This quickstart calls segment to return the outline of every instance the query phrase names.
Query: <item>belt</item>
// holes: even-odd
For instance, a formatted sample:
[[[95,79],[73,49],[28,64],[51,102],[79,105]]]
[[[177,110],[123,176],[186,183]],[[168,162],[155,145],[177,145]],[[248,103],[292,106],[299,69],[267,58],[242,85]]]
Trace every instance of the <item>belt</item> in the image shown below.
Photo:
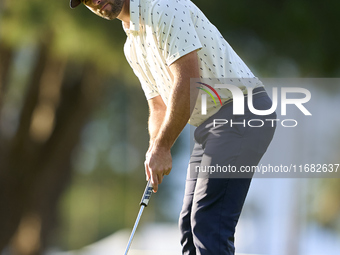
[[[265,88],[263,87],[258,87],[254,89],[253,90],[252,96],[253,95],[254,97],[254,95],[266,92]],[[247,94],[243,95],[246,97],[249,95]]]

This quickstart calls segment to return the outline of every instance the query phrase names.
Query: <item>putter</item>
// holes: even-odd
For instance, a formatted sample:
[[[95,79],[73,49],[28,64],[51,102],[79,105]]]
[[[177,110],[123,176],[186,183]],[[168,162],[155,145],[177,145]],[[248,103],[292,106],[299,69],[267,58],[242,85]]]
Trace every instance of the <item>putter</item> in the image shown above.
[[[124,255],[127,255],[130,247],[139,222],[142,214],[145,207],[147,207],[149,201],[152,193],[153,188],[151,184],[151,178],[150,178],[146,186],[143,196],[141,200],[140,205],[141,206],[136,220],[132,231],[126,248]]]

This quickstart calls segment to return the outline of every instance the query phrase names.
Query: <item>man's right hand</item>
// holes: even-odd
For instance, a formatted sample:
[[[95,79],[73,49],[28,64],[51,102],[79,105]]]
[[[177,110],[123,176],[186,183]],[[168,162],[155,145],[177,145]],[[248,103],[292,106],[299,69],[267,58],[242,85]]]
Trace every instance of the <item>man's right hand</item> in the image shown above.
[[[164,176],[165,175],[169,175],[172,167],[172,158],[170,150],[170,148],[161,147],[156,145],[152,144],[151,148],[150,146],[146,155],[145,166],[145,170],[148,181],[151,177],[151,182],[153,187],[153,191],[157,193],[158,187],[158,185],[162,183]]]

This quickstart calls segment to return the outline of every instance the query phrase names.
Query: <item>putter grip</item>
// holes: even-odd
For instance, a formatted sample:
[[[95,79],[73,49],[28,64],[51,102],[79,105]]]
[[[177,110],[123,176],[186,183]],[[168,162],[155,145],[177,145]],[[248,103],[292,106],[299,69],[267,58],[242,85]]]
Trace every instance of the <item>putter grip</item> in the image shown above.
[[[143,196],[141,200],[140,205],[144,205],[145,207],[147,206],[151,196],[153,188],[151,184],[151,180],[149,180],[146,186]]]

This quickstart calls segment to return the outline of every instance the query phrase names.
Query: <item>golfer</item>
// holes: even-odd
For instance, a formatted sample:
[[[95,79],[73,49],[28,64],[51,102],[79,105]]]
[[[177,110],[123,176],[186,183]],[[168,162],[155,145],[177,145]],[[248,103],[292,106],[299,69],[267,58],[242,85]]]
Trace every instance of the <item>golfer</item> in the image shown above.
[[[262,84],[234,51],[217,29],[190,0],[71,0],[70,4],[72,9],[82,3],[98,16],[110,20],[118,19],[122,21],[127,38],[124,48],[125,55],[134,72],[139,79],[150,108],[149,123],[150,144],[146,154],[145,167],[147,178],[151,180],[155,193],[164,176],[170,173],[172,166],[171,147],[187,123],[197,127],[194,134],[195,144],[189,163],[184,200],[179,222],[181,233],[182,254],[191,255],[230,255],[235,253],[234,242],[235,227],[239,218],[250,183],[252,175],[233,177],[232,173],[204,171],[208,167],[223,167],[232,166],[235,170],[247,166],[256,166],[267,148],[273,136],[276,127],[264,119],[276,119],[275,112],[267,116],[255,116],[249,109],[245,100],[243,115],[233,115],[233,95],[230,89],[214,89],[215,84],[228,82],[241,92],[244,98],[251,96],[254,108],[260,110],[269,109],[272,104]],[[264,125],[254,125],[254,120],[263,121]],[[214,93],[215,97],[207,96],[207,92]]]

